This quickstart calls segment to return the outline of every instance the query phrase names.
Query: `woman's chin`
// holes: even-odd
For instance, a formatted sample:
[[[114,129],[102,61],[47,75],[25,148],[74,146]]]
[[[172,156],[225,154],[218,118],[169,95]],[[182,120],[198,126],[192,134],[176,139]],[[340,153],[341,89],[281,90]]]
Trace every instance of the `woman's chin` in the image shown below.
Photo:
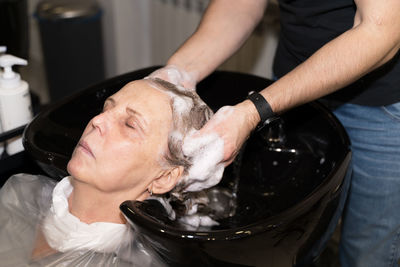
[[[81,172],[85,169],[82,163],[82,161],[78,160],[74,157],[72,157],[68,163],[67,166],[67,172],[72,176],[76,177],[80,177],[81,176]]]

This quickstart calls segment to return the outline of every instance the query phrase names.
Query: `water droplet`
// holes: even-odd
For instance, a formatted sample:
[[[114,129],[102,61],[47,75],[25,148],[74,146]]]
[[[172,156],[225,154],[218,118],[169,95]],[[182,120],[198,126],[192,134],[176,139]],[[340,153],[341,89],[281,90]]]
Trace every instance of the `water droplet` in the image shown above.
[[[103,89],[96,92],[96,98],[99,99],[103,99],[106,93],[106,89]]]
[[[54,155],[50,153],[48,153],[47,155],[47,159],[51,164],[54,160]]]
[[[269,197],[270,196],[274,196],[275,194],[275,192],[265,192],[264,191],[263,196]]]

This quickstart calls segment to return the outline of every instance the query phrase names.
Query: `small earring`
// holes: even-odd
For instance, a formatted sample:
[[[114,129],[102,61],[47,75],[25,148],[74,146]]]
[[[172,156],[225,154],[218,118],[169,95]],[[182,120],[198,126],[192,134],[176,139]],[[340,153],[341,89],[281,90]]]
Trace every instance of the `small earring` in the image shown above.
[[[147,192],[151,195],[149,196],[153,196],[152,188],[151,190],[147,189]]]

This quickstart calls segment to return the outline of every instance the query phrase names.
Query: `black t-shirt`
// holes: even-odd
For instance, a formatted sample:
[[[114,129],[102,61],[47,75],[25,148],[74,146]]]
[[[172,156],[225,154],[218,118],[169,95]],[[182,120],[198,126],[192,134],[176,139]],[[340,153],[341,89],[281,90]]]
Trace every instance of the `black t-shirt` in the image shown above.
[[[273,68],[276,76],[281,77],[290,71],[309,57],[317,50],[328,42],[352,27],[356,10],[356,6],[353,0],[279,0],[281,23],[281,29],[280,38],[276,54]],[[399,53],[390,61],[390,62],[368,74],[353,84],[326,97],[331,100],[342,102],[348,102],[356,104],[377,106],[393,104],[400,101],[400,66]]]

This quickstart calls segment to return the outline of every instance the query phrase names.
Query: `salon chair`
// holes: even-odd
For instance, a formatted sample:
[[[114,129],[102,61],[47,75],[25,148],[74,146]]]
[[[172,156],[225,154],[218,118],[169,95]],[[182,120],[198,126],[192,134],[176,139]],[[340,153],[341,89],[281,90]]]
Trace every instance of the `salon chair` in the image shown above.
[[[282,115],[280,119],[254,132],[243,147],[235,162],[225,169],[223,179],[217,187],[228,191],[237,190],[235,208],[232,215],[219,220],[219,225],[209,228],[189,229],[185,226],[169,219],[162,206],[155,200],[141,202],[128,200],[121,204],[121,210],[147,248],[153,250],[170,266],[308,266],[318,257],[337,223],[342,210],[349,183],[349,167],[351,156],[349,139],[343,127],[330,111],[317,101],[293,109]],[[104,100],[131,80],[143,78],[158,67],[153,67],[139,70],[104,81],[60,101],[51,106],[36,117],[25,130],[23,142],[26,150],[37,162],[49,176],[58,180],[67,175],[66,165],[79,138],[89,120],[101,111]],[[232,72],[216,71],[199,84],[197,90],[201,97],[214,111],[224,105],[233,105],[244,99],[250,90],[261,90],[273,82],[266,79],[246,74]]]

